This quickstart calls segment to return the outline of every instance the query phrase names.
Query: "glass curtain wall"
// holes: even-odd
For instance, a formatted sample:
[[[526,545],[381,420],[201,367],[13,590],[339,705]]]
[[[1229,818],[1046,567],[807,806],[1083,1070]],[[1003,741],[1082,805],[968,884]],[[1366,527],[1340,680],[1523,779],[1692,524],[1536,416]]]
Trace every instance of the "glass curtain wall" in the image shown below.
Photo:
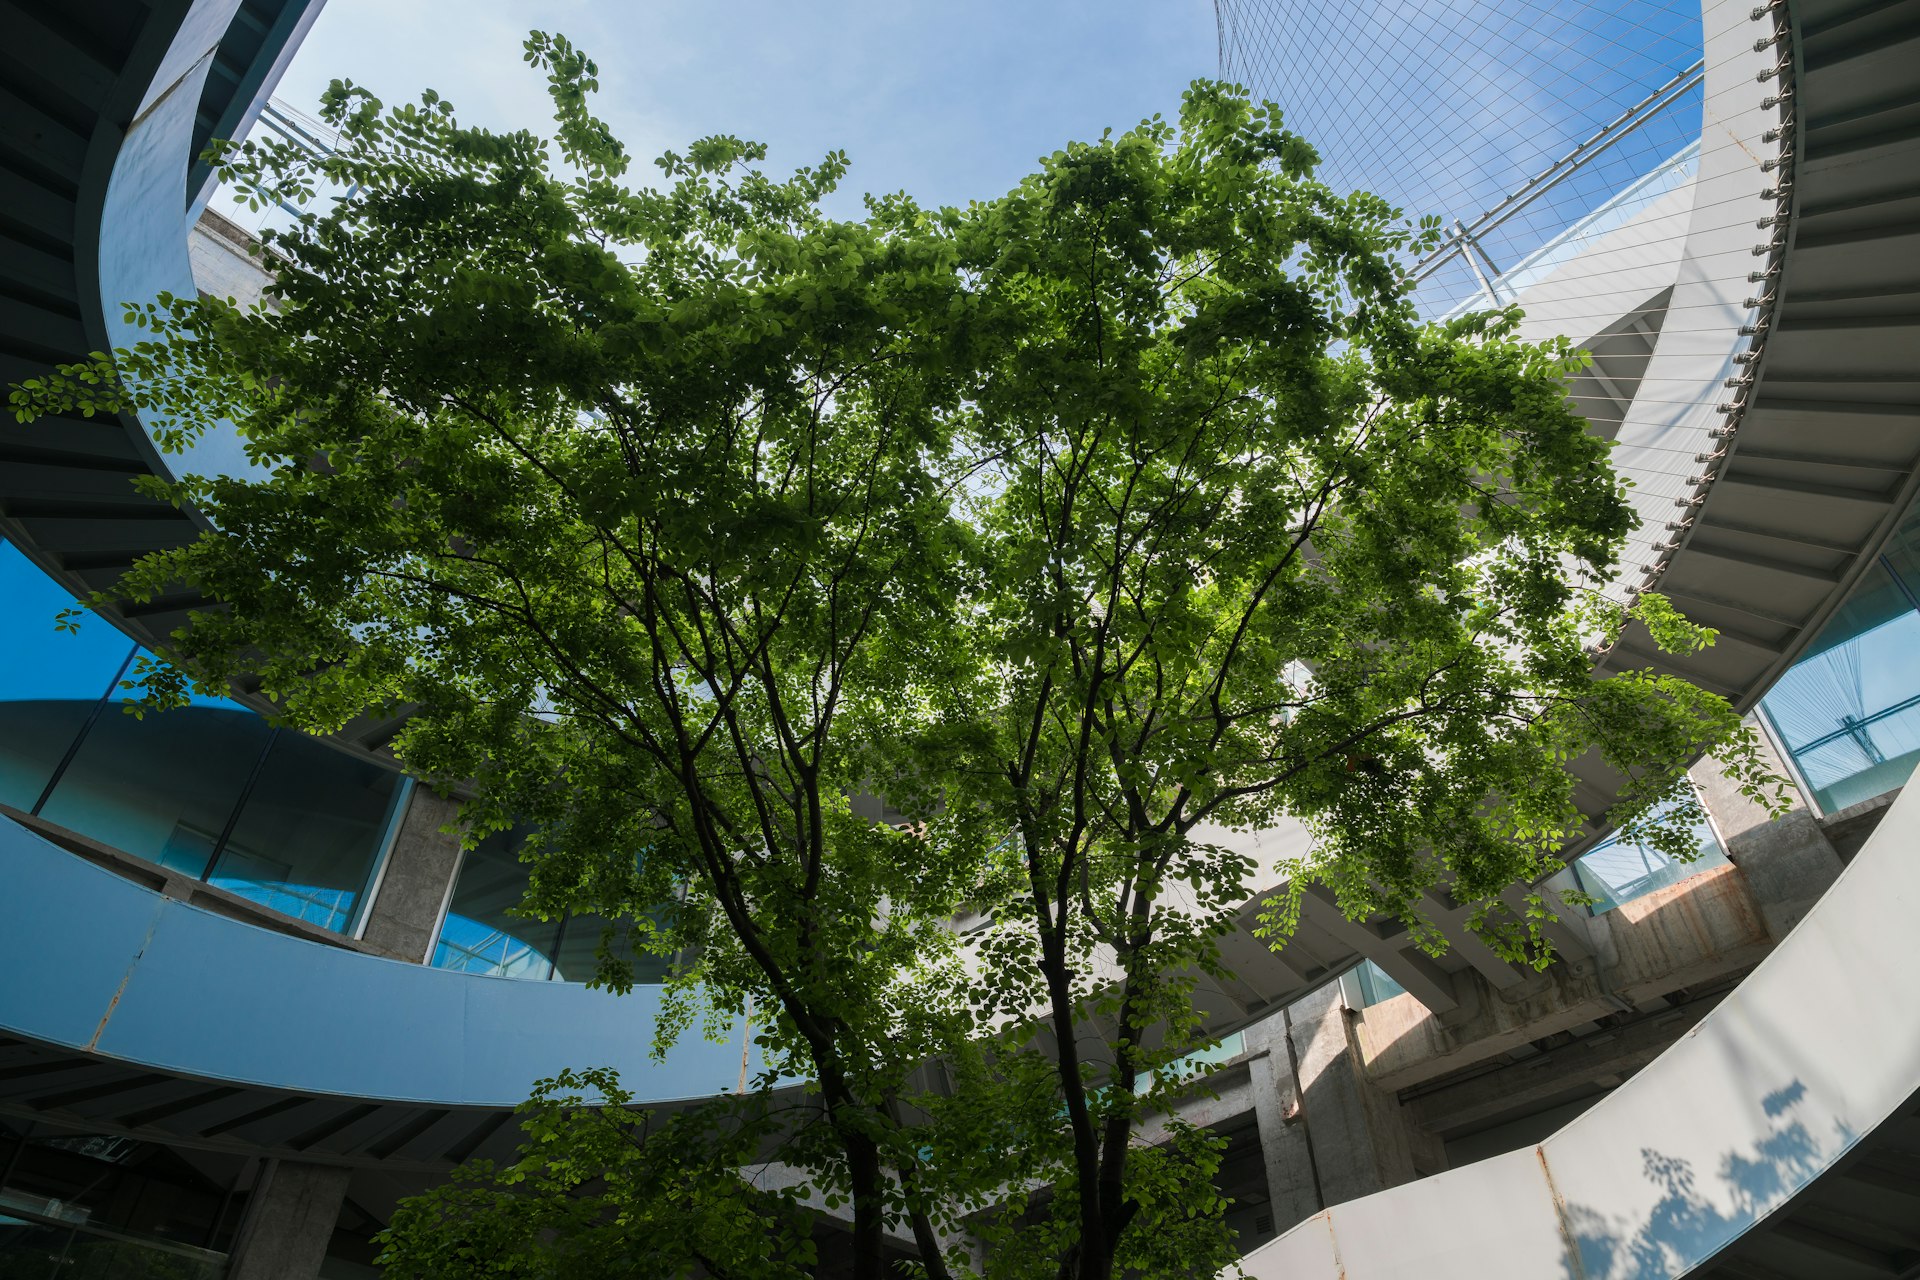
[[[494,976],[543,980],[553,978],[562,922],[530,919],[511,914],[524,899],[529,883],[528,867],[517,856],[527,834],[523,827],[490,835],[464,853],[432,961],[436,967]]]
[[[1347,992],[1349,1003],[1354,1007],[1365,1008],[1406,993],[1405,989],[1373,961],[1365,960],[1350,972],[1355,989]],[[1353,999],[1357,991],[1358,1000]]]
[[[55,630],[56,613],[74,603],[12,546],[0,539],[0,600],[5,600],[4,660],[0,662],[0,803],[24,811],[34,811],[69,752],[95,716],[133,656],[134,647],[128,639],[105,625],[82,626],[74,635]]]
[[[1904,785],[1920,758],[1920,507],[1908,513],[1888,548],[1868,569],[1860,585],[1816,637],[1807,654],[1788,670],[1761,702],[1762,711],[1823,811],[1832,813]]]
[[[597,971],[597,954],[607,926],[612,923],[617,947],[624,925],[593,914],[571,914],[559,920],[543,921],[516,914],[530,885],[530,866],[520,859],[529,828],[519,827],[487,837],[464,854],[431,963],[438,967],[491,976],[537,980],[589,982]],[[668,957],[631,956],[636,982],[662,982],[671,966]]]
[[[189,706],[140,718],[125,714],[120,687],[138,651],[125,636],[88,614],[75,634],[56,631],[55,617],[74,602],[13,547],[0,540],[0,588],[8,605],[0,636],[0,803],[335,932],[350,932],[403,793],[401,775],[298,735],[274,730],[262,717],[225,698],[195,696]]]
[[[165,1148],[115,1135],[54,1133],[13,1122],[0,1124],[0,1278],[7,1280],[217,1280],[228,1271],[225,1253],[240,1215],[227,1177],[214,1178]],[[214,1156],[209,1163],[220,1165],[236,1159]]]

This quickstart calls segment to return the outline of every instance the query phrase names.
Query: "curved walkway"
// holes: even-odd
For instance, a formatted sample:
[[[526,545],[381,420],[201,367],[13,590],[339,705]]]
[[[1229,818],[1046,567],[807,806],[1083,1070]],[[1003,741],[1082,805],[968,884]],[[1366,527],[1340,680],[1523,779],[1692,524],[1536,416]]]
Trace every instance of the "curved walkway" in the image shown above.
[[[742,1040],[712,1043],[691,1031],[662,1062],[649,1057],[660,988],[641,986],[623,998],[575,984],[483,977],[403,962],[279,933],[174,900],[79,858],[11,821],[0,818],[0,928],[16,974],[0,1004],[0,1050],[0,1104],[31,1099],[36,1109],[75,1124],[151,1133],[204,1146],[433,1168],[481,1152],[538,1080],[569,1066],[613,1065],[642,1102],[663,1103],[733,1091],[742,1077]]]
[[[1778,949],[1696,1027],[1627,1083],[1543,1143],[1324,1211],[1242,1260],[1252,1280],[1551,1280],[1637,1280],[1684,1275],[1785,1205],[1906,1105],[1920,1084],[1920,932],[1920,788],[1907,790],[1841,878]]]
[[[1715,247],[1759,279],[1757,308],[1714,284],[1714,345],[1738,338],[1739,311],[1767,313],[1743,365],[1729,346],[1681,354],[1735,375],[1743,423],[1680,501],[1664,586],[1730,637],[1683,671],[1748,706],[1807,644],[1884,542],[1920,477],[1920,252],[1915,100],[1920,7],[1912,0],[1792,0],[1792,41],[1756,49],[1749,0],[1706,0],[1710,121],[1733,122],[1715,155],[1747,154],[1716,177],[1733,199],[1750,187],[1755,222],[1775,214],[1758,192],[1790,152],[1789,223],[1746,234],[1761,252]],[[0,829],[0,863],[12,875],[0,934],[46,978],[46,995],[15,982],[0,1017],[21,1041],[0,1047],[0,1105],[30,1106],[56,1117],[250,1150],[428,1165],[486,1150],[531,1080],[565,1061],[643,1062],[646,1010],[558,984],[515,984],[407,966],[284,938],[159,898],[72,859],[12,825]],[[0,248],[0,375],[19,377],[114,341],[113,303],[139,289],[182,286],[193,140],[246,114],[318,5],[308,0],[65,0],[27,3],[20,41],[0,55],[32,70],[0,104],[0,164],[18,179],[12,217],[25,231]],[[140,553],[193,536],[191,521],[130,491],[129,477],[162,465],[140,423],[72,421],[0,441],[0,506],[9,536],[73,590],[109,586]],[[1450,1004],[1448,973],[1316,897],[1294,946],[1277,958],[1248,936],[1230,957],[1247,981],[1220,995],[1222,1020],[1241,1023],[1280,1006],[1367,954],[1435,1008]],[[1792,129],[1764,143],[1761,70],[1798,50]],[[1596,1236],[1629,1251],[1640,1230],[1622,1199],[1561,1185],[1566,1205],[1593,1207]],[[738,1078],[738,1047],[723,1062],[683,1045],[688,1065],[660,1069],[661,1096]],[[197,601],[180,598],[121,621],[138,639],[165,635]],[[1511,971],[1452,929],[1463,959],[1498,984]],[[1746,1107],[1775,1090],[1780,1117],[1804,1104],[1791,1079],[1740,1094]],[[366,723],[348,735],[363,750],[384,742],[385,726]],[[1288,835],[1260,836],[1270,866],[1284,860]],[[1588,799],[1603,805],[1609,783],[1597,778]],[[1643,658],[1629,642],[1611,660]]]
[[[1720,642],[1696,655],[1660,655],[1638,623],[1597,663],[1600,673],[1644,667],[1679,674],[1749,710],[1807,649],[1864,577],[1920,491],[1920,0],[1702,0],[1706,87],[1699,170],[1664,319],[1615,439],[1642,521],[1625,584],[1663,591],[1692,619],[1720,629]],[[1299,934],[1276,956],[1252,935],[1259,899],[1242,908],[1243,927],[1222,946],[1240,980],[1206,994],[1222,1027],[1237,1025],[1290,1001],[1363,955],[1437,1013],[1455,1007],[1451,974],[1469,967],[1499,990],[1525,980],[1463,927],[1467,908],[1433,903],[1432,916],[1452,948],[1439,962],[1421,953],[1391,921],[1347,921],[1327,896],[1308,892]],[[1275,885],[1300,837],[1284,825],[1268,832],[1214,837],[1250,852]],[[1590,757],[1572,763],[1582,809],[1598,818],[1621,781]],[[1561,929],[1554,940],[1574,959],[1587,954],[1581,939]]]

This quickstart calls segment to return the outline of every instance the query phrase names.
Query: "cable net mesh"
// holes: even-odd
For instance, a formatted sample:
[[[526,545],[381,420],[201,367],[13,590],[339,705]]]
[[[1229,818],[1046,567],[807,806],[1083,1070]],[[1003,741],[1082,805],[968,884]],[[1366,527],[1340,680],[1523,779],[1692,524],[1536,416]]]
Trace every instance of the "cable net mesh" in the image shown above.
[[[1691,147],[1701,136],[1701,91],[1696,74],[1702,46],[1700,0],[1215,0],[1222,76],[1281,106],[1289,127],[1307,137],[1322,154],[1321,176],[1338,189],[1373,189],[1413,216],[1435,214],[1474,230],[1472,250],[1463,243],[1431,260],[1417,296],[1423,310],[1434,315],[1490,301],[1487,285],[1511,275],[1580,236],[1584,219],[1600,224],[1625,215],[1620,202],[1650,199],[1691,177]],[[1668,91],[1564,178],[1484,232],[1471,224],[1662,88]]]

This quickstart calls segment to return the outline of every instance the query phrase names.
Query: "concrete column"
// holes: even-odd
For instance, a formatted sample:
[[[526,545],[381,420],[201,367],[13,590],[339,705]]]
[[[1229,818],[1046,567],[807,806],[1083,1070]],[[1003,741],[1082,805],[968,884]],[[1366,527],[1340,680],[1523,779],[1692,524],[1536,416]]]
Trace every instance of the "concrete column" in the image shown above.
[[[1783,940],[1840,875],[1844,864],[1811,812],[1801,808],[1770,824],[1749,830],[1728,840],[1727,856],[1742,872],[1768,933],[1776,943]]]
[[[1330,985],[1289,1007],[1287,1036],[1293,1048],[1302,1112],[1321,1196],[1329,1206],[1360,1197],[1445,1169],[1443,1144],[1413,1123],[1396,1098],[1368,1080],[1338,987]]]
[[[249,1197],[246,1212],[233,1251],[227,1280],[315,1280],[324,1259],[345,1197],[351,1172],[344,1168],[272,1160],[265,1163]]]
[[[1724,840],[1731,846],[1748,832],[1767,826],[1775,820],[1766,809],[1740,792],[1712,755],[1702,758],[1689,772],[1701,795],[1702,801]],[[1755,719],[1749,715],[1746,723],[1759,736],[1760,756],[1775,774],[1790,779],[1792,775]],[[1805,810],[1805,802],[1795,785],[1789,781],[1787,795],[1795,811]]]
[[[1261,1145],[1274,1232],[1283,1233],[1325,1207],[1319,1190],[1305,1119],[1294,1077],[1284,1017],[1278,1014],[1245,1030],[1247,1049],[1267,1051],[1248,1060],[1257,1131]]]
[[[1780,819],[1773,819],[1765,809],[1740,793],[1711,757],[1706,757],[1690,772],[1725,842],[1727,857],[1741,870],[1770,936],[1776,943],[1785,937],[1841,873],[1843,861],[1796,789],[1789,791],[1794,807]],[[1762,754],[1777,774],[1790,776],[1767,737],[1761,736]]]
[[[381,954],[420,964],[430,957],[441,912],[451,891],[460,860],[459,839],[442,831],[457,820],[459,802],[439,796],[423,786],[413,787],[391,851],[368,912],[363,941]]]

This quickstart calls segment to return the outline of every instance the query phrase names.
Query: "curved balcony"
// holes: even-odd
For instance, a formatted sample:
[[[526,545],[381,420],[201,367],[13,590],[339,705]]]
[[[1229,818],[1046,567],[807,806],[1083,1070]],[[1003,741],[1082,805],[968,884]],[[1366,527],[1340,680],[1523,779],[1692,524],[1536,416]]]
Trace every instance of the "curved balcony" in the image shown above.
[[[1603,318],[1635,372],[1614,382],[1612,429],[1648,520],[1641,562],[1690,615],[1723,629],[1720,646],[1684,661],[1657,657],[1633,635],[1600,661],[1677,670],[1748,708],[1805,648],[1870,569],[1920,482],[1919,245],[1915,240],[1914,4],[1795,0],[1788,46],[1730,2],[1706,5],[1705,122],[1693,181],[1662,194],[1675,227],[1649,289]],[[75,968],[49,985],[57,1000],[18,983],[0,1005],[9,1075],[0,1106],[168,1140],[334,1160],[435,1166],[509,1141],[508,1111],[535,1078],[562,1065],[623,1064],[660,1099],[697,1096],[738,1080],[739,1046],[683,1045],[665,1067],[646,1066],[647,997],[620,1004],[563,983],[518,984],[412,966],[255,928],[127,884],[10,824],[0,826],[0,857],[14,878],[5,936],[18,963]],[[25,37],[8,51],[20,90],[0,103],[5,166],[18,193],[0,257],[0,374],[12,379],[116,342],[118,300],[190,287],[185,231],[196,200],[195,141],[232,129],[254,108],[315,6],[300,0],[202,0],[181,9],[94,0],[85,5],[31,4]],[[0,529],[68,590],[107,589],[139,554],[193,537],[192,518],[132,493],[129,477],[165,466],[140,422],[72,419],[0,440]],[[1500,988],[1518,977],[1438,908],[1456,951],[1437,963],[1371,923],[1346,921],[1329,900],[1309,895],[1300,935],[1277,957],[1245,930],[1227,948],[1242,981],[1207,994],[1223,1027],[1247,1022],[1366,958],[1434,1009],[1451,1005],[1452,972],[1469,966]],[[116,619],[135,641],[163,637],[199,601],[181,597]],[[1801,50],[1785,136],[1771,78],[1787,46]],[[1284,868],[1298,835],[1279,830],[1245,838],[1272,873]],[[346,745],[377,750],[392,728],[372,721],[351,728]],[[1598,814],[1615,782],[1595,773],[1582,795]],[[212,441],[189,467],[239,465]],[[1528,289],[1566,285],[1585,251]]]
[[[428,1169],[511,1145],[518,1133],[506,1124],[536,1081],[569,1066],[620,1065],[643,1100],[662,1103],[732,1091],[743,1074],[742,1044],[687,1039],[659,1064],[649,1059],[659,987],[641,987],[625,998],[573,984],[484,977],[389,959],[270,930],[168,897],[82,860],[12,821],[0,821],[0,872],[9,888],[0,905],[0,931],[17,968],[30,961],[34,981],[12,983],[0,1009],[6,1098],[92,1130],[136,1131],[161,1140],[298,1157]]]
[[[1632,637],[1602,663],[1673,668],[1749,708],[1799,659],[1830,644],[1841,607],[1872,615],[1837,627],[1849,638],[1884,625],[1864,594],[1910,589],[1882,546],[1910,508],[1920,476],[1920,205],[1920,3],[1791,0],[1755,7],[1707,5],[1707,122],[1683,265],[1637,384],[1623,397],[1622,427],[1695,428],[1709,366],[1722,359],[1729,433],[1708,437],[1693,475],[1647,497],[1672,502],[1670,534],[1648,547],[1647,576],[1694,618],[1723,629],[1719,646],[1678,663],[1656,658]],[[1325,1211],[1243,1260],[1247,1275],[1305,1280],[1421,1276],[1830,1280],[1916,1274],[1920,1204],[1920,988],[1906,979],[1920,964],[1910,917],[1920,898],[1920,797],[1903,794],[1842,877],[1774,953],[1715,1010],[1630,1081],[1542,1143]],[[1845,739],[1870,790],[1898,783],[1857,715],[1835,733],[1788,736],[1796,761]],[[1696,237],[1717,207],[1764,186],[1783,213],[1763,216],[1744,264],[1731,218],[1714,237]],[[1746,137],[1741,112],[1764,95],[1787,103],[1776,155]],[[1745,319],[1731,300],[1744,289],[1755,301]],[[1881,721],[1911,709],[1904,703],[1874,714]]]
[[[0,815],[0,873],[8,878],[0,932],[11,968],[34,975],[0,996],[0,1109],[188,1145],[402,1168],[438,1168],[511,1137],[511,1110],[543,1075],[589,1063],[618,1066],[643,1096],[664,1103],[739,1087],[742,1043],[682,1042],[663,1063],[650,1057],[656,987],[622,1000],[567,982],[520,982],[381,958],[352,940],[402,787],[371,755],[386,740],[380,724],[357,725],[342,744],[360,756],[270,731],[244,707],[221,699],[139,723],[107,704],[134,646],[162,639],[198,601],[182,597],[113,617],[124,638],[96,624],[9,659],[21,677],[0,687],[0,802],[47,829],[82,828],[63,848]],[[200,0],[172,6],[65,0],[11,11],[0,155],[11,203],[0,219],[0,378],[11,381],[121,342],[120,300],[194,288],[186,242],[207,178],[195,158],[208,139],[244,130],[319,7],[318,0]],[[110,587],[139,555],[195,536],[196,518],[132,492],[131,477],[168,468],[140,421],[61,419],[0,437],[0,556],[24,556],[68,593]],[[243,465],[234,442],[214,440],[181,465],[226,470]],[[6,572],[10,608],[44,611],[17,563]],[[331,800],[272,798],[274,773],[295,789],[325,778]]]

